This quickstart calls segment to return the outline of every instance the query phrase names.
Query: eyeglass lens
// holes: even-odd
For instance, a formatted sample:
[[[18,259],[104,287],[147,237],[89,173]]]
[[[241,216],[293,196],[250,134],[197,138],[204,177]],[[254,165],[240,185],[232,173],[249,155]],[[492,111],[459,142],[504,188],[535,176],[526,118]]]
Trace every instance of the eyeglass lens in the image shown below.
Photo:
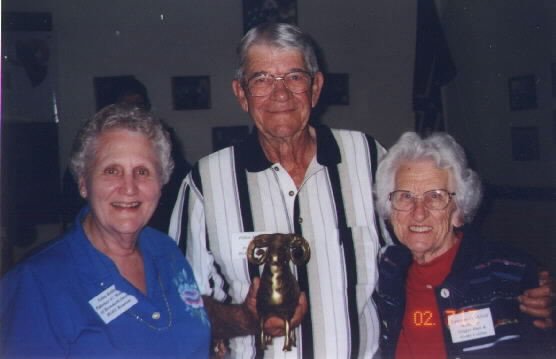
[[[441,210],[447,207],[451,199],[451,196],[455,194],[444,190],[432,190],[424,193],[420,196],[408,191],[395,191],[390,194],[390,199],[395,210],[408,211],[414,209],[418,198],[422,198],[424,206],[428,209],[437,210]]]
[[[270,94],[273,90],[277,80],[283,80],[285,85],[288,90],[294,93],[302,93],[309,90],[311,82],[311,77],[308,73],[302,72],[293,72],[280,76],[264,73],[260,74],[250,79],[247,84],[248,89],[251,96],[265,96]]]

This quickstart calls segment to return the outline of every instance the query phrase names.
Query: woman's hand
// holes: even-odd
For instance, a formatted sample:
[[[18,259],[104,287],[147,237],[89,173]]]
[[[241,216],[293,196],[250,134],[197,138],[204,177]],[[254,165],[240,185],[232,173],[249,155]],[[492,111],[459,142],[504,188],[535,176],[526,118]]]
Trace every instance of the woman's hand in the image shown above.
[[[556,287],[554,282],[547,271],[541,271],[539,274],[539,287],[530,289],[525,291],[524,294],[518,297],[521,311],[533,317],[538,318],[533,322],[536,327],[543,329],[554,328],[553,310]]]

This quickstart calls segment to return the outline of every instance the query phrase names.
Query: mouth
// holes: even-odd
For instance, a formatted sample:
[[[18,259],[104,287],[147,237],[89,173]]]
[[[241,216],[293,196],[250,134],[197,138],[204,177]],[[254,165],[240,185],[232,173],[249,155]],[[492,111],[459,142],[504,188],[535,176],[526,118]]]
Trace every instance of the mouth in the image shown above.
[[[294,110],[296,109],[290,106],[269,106],[269,108],[267,108],[267,112],[272,113],[280,113],[296,111]]]
[[[420,233],[424,233],[432,230],[432,227],[430,226],[419,226],[413,225],[415,226],[409,226],[409,230],[412,232]]]
[[[131,209],[138,208],[142,202],[136,201],[132,202],[112,202],[111,205],[116,208],[121,209]]]

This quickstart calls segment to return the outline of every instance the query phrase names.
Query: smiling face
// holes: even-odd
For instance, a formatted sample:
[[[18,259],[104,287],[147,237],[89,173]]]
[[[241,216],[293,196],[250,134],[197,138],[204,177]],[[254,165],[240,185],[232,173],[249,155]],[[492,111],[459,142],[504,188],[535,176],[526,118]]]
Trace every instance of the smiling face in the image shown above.
[[[430,210],[424,207],[423,202],[419,199],[416,203],[415,208],[410,211],[400,211],[393,209],[390,219],[396,235],[401,242],[410,249],[415,260],[420,263],[426,263],[444,253],[456,243],[457,239],[453,231],[453,227],[462,225],[459,213],[453,200],[449,203],[448,207],[442,210]],[[395,190],[404,190],[412,192],[419,196],[430,190],[444,189],[450,192],[455,191],[449,170],[437,168],[433,161],[408,161],[402,163],[397,170],[395,180]]]
[[[284,139],[291,138],[305,130],[310,117],[311,110],[317,103],[323,83],[323,75],[319,72],[314,77],[309,91],[297,94],[290,91],[286,88],[282,80],[276,81],[273,90],[268,96],[258,97],[250,96],[239,81],[234,80],[233,85],[234,92],[243,110],[249,113],[261,135],[269,139]],[[265,45],[255,45],[249,48],[247,66],[245,70],[245,79],[250,79],[254,75],[264,72],[277,76],[286,74],[295,71],[307,71],[301,52],[293,49],[279,49]]]
[[[87,227],[92,233],[87,233],[98,239],[116,239],[119,245],[126,246],[134,245],[138,234],[145,226],[150,219],[157,206],[161,191],[162,184],[157,168],[157,157],[151,142],[147,137],[142,134],[124,129],[113,129],[105,132],[97,138],[96,151],[95,156],[87,171],[87,178],[81,178],[79,182],[81,195],[88,200],[92,210],[86,221]]]

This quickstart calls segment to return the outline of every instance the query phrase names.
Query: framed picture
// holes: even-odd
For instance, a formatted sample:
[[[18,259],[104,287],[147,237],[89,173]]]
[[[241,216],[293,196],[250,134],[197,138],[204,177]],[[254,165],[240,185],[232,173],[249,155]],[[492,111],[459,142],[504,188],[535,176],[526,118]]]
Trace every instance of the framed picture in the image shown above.
[[[229,146],[238,144],[246,138],[249,134],[249,127],[246,125],[241,125],[239,126],[234,126],[214,127],[212,130],[212,136],[213,150],[216,151]]]
[[[297,24],[297,9],[296,0],[243,0],[243,16],[244,32],[246,32],[253,27],[265,22],[281,22],[293,24]]]
[[[509,96],[510,108],[512,111],[525,110],[537,108],[536,81],[536,77],[533,75],[521,76],[513,77],[509,79]]]
[[[320,100],[326,105],[341,105],[345,106],[349,105],[349,75],[344,73],[328,73],[324,75],[325,79],[324,84],[322,91]]]
[[[186,110],[207,109],[211,109],[210,79],[209,76],[176,76],[172,78],[172,88],[173,110]]]
[[[511,130],[512,159],[515,161],[529,161],[540,160],[539,132],[537,127],[533,126],[529,126],[527,127],[512,127]]]
[[[22,121],[29,122],[58,122],[58,115],[54,108],[58,106],[55,90],[58,81],[57,70],[57,54],[56,37],[52,33],[52,17],[50,13],[36,12],[6,12],[2,11],[2,40],[1,47],[2,53],[1,74],[2,92],[1,96],[2,106],[2,122]]]
[[[114,76],[96,77],[93,79],[96,101],[96,109],[99,110],[107,105],[119,102],[123,102],[136,105],[150,110],[150,102],[147,89],[144,84],[132,75],[122,75],[120,76]]]

